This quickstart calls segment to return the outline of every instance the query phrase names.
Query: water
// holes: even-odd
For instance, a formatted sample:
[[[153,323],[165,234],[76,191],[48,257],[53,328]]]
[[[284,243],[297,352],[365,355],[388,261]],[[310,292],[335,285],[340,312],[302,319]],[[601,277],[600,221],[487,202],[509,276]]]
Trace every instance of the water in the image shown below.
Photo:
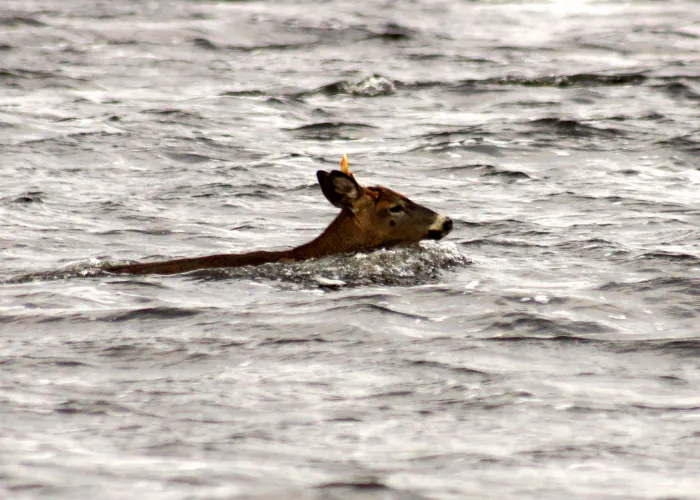
[[[700,13],[694,1],[656,2],[337,2],[114,2],[5,0],[0,11],[0,253],[0,492],[4,498],[302,499],[561,499],[700,499],[700,317],[700,127]],[[386,185],[455,220],[455,231],[439,243],[296,264],[135,278],[106,276],[98,270],[107,263],[289,247],[313,239],[336,215],[315,184],[315,170],[335,168],[344,151],[360,183]]]

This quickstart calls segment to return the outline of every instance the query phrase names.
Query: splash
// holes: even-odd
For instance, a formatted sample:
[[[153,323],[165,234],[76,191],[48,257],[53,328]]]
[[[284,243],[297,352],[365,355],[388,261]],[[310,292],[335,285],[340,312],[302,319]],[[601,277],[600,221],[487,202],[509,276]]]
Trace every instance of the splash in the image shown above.
[[[236,268],[207,269],[171,276],[152,275],[160,279],[170,279],[179,276],[204,280],[218,280],[235,278],[273,281],[301,285],[305,287],[338,287],[374,284],[397,285],[413,285],[437,280],[443,271],[470,265],[472,261],[460,252],[456,244],[448,242],[423,241],[417,244],[393,249],[382,249],[367,253],[337,255],[295,263],[274,263]],[[1,281],[6,284],[28,283],[38,281],[53,281],[83,278],[94,278],[115,277],[105,273],[102,268],[113,263],[92,259],[87,262],[73,263],[57,271],[33,273]],[[137,280],[149,279],[144,277],[120,276],[116,279]]]
[[[206,270],[189,273],[189,276],[205,279],[221,279],[240,278],[269,280],[300,285],[307,287],[339,287],[375,284],[406,286],[438,280],[443,271],[469,265],[473,262],[460,252],[457,246],[451,242],[424,241],[417,244],[404,247],[378,250],[368,253],[359,253],[351,255],[337,255],[295,263],[271,263],[253,267]]]

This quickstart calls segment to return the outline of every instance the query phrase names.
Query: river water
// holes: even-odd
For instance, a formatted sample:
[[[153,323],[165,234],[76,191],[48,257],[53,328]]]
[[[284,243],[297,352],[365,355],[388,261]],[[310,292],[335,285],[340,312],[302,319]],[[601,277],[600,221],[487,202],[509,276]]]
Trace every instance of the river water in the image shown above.
[[[172,1],[3,0],[0,14],[0,497],[15,499],[493,499],[700,499],[700,10],[696,1],[306,1],[260,2]],[[293,247],[314,238],[337,214],[316,185],[315,170],[335,168],[345,151],[360,183],[385,185],[453,219],[456,229],[445,239],[416,246],[305,262],[167,276],[121,277],[99,272],[105,264]]]

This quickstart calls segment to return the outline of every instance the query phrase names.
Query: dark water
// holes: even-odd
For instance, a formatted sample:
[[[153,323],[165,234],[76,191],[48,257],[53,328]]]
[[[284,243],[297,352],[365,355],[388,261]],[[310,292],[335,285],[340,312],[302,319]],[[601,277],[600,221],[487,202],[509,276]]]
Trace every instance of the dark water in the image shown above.
[[[3,0],[0,20],[0,498],[302,499],[700,499],[700,9],[695,1],[389,2],[37,1]],[[165,277],[110,277],[98,273],[102,264],[293,246],[316,236],[335,215],[315,184],[315,170],[333,168],[345,151],[360,182],[386,185],[454,219],[456,228],[446,240],[410,248],[303,263]]]

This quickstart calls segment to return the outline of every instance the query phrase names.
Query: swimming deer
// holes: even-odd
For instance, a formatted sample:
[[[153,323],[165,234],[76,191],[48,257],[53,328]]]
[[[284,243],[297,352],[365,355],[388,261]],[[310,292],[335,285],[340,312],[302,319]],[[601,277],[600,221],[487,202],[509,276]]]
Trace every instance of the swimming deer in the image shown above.
[[[248,266],[274,262],[294,262],[336,254],[360,252],[418,242],[425,239],[439,240],[451,231],[453,224],[450,219],[412,201],[402,195],[382,186],[363,187],[358,184],[348,167],[347,156],[343,155],[340,171],[317,171],[317,178],[322,191],[330,203],[341,209],[340,213],[321,235],[312,241],[292,249],[277,251],[256,251],[240,254],[224,254],[159,262],[118,265],[103,268],[106,272],[137,275],[152,274],[174,274],[203,269]]]

